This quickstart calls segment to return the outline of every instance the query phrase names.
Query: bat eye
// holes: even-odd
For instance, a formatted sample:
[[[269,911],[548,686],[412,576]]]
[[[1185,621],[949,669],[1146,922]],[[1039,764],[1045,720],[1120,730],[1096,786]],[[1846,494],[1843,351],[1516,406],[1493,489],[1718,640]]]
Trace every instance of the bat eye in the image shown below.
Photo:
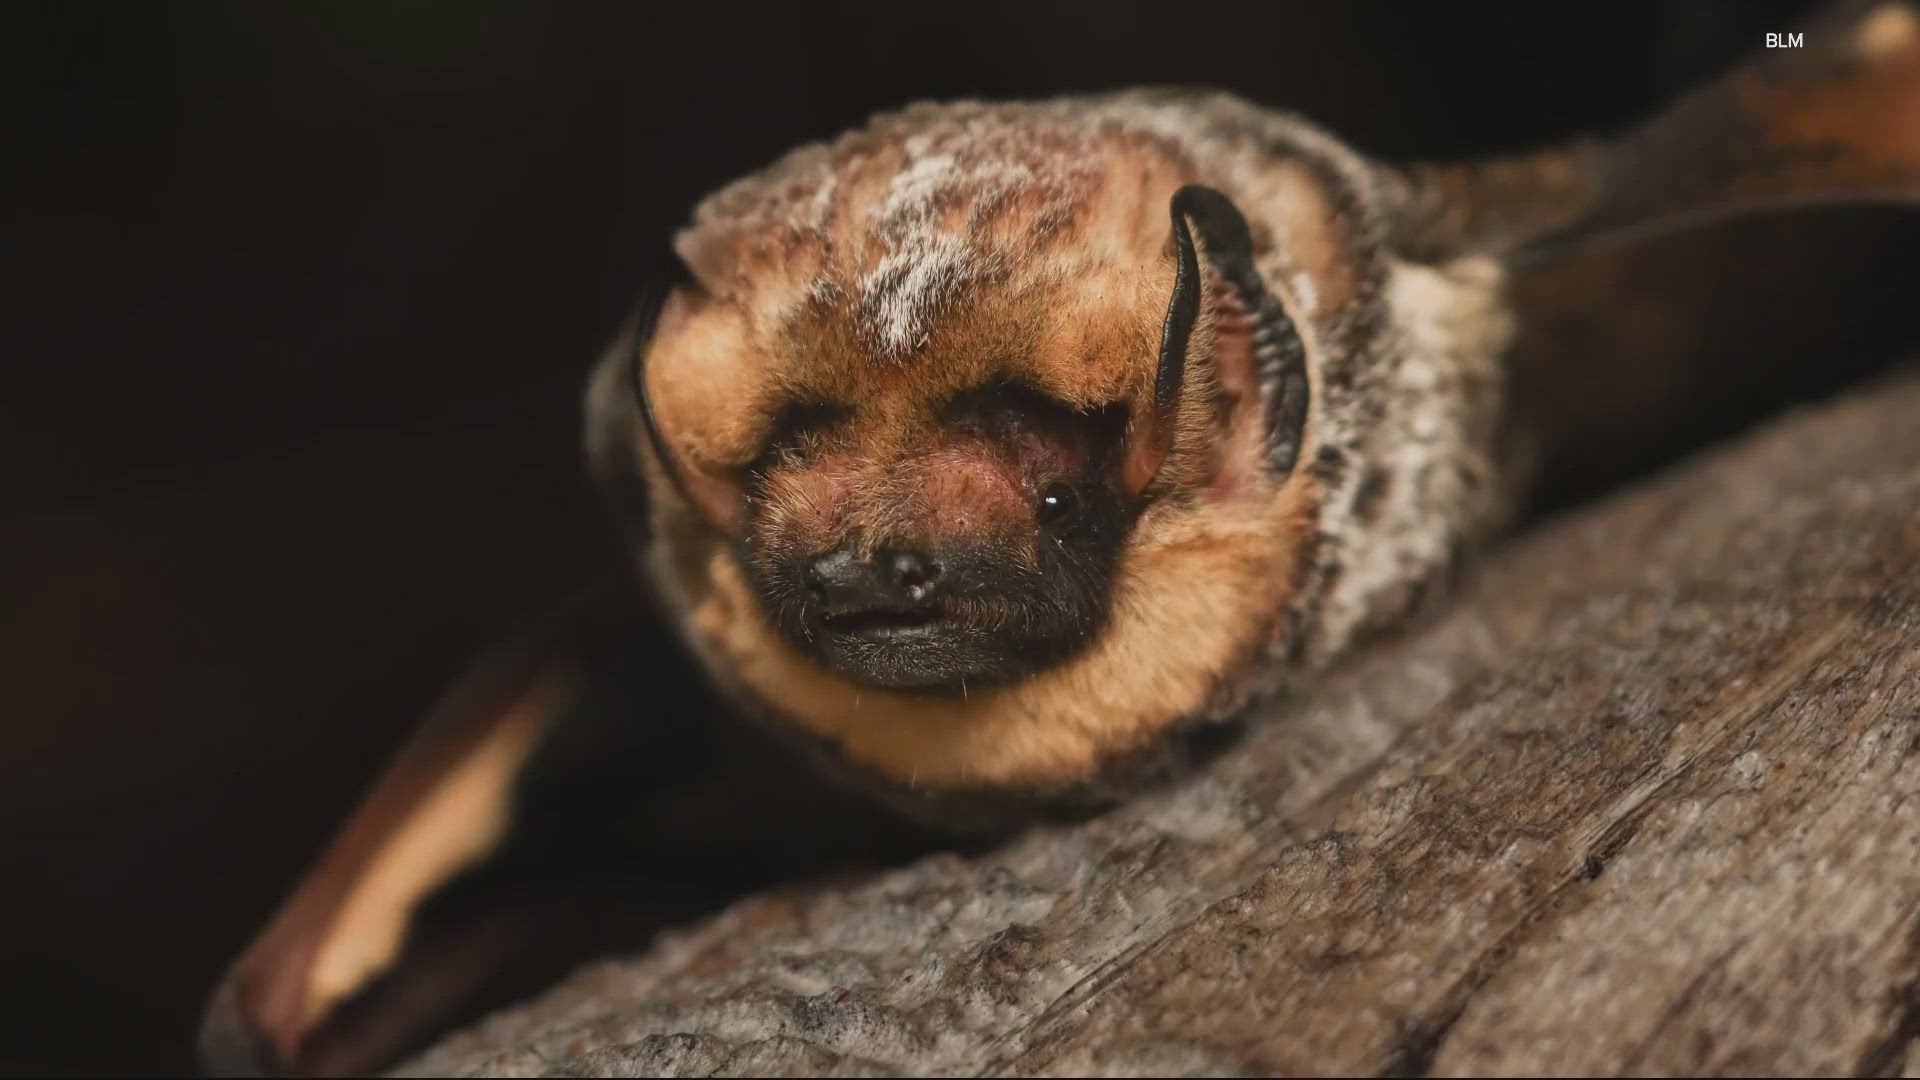
[[[785,455],[804,453],[811,439],[844,420],[850,411],[845,406],[824,402],[793,402],[785,406],[776,417],[771,431],[762,447],[760,455],[750,467],[751,472],[762,473]]]
[[[1037,518],[1042,525],[1056,526],[1069,521],[1079,510],[1079,498],[1071,486],[1057,481],[1048,485],[1042,493],[1037,510]]]

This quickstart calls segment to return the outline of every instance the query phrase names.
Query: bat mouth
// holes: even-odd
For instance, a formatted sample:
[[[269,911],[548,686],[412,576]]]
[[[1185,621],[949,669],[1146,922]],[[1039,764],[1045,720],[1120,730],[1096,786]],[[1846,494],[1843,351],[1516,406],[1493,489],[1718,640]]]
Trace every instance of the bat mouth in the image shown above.
[[[1024,666],[1006,654],[1005,643],[983,626],[944,606],[896,604],[838,608],[815,612],[809,648],[817,658],[857,683],[883,689],[942,694],[995,684],[1017,676]]]
[[[944,610],[929,606],[874,606],[822,612],[819,618],[822,628],[829,633],[881,640],[937,633],[955,628],[953,621]]]

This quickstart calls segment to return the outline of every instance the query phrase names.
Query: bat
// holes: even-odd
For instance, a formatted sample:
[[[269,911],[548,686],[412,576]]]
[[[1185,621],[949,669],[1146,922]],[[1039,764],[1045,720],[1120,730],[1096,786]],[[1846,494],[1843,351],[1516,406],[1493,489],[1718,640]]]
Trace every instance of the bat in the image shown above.
[[[916,105],[792,154],[702,201],[674,247],[685,275],[628,323],[593,373],[586,397],[587,459],[632,553],[643,600],[615,589],[472,668],[378,782],[334,844],[216,991],[201,1041],[215,1071],[318,1073],[377,1069],[455,1016],[556,975],[551,962],[508,980],[509,959],[570,930],[578,951],[642,945],[655,930],[751,889],[991,836],[1043,817],[1086,815],[1187,773],[1231,741],[1253,699],[1299,688],[1364,637],[1403,622],[1508,518],[1526,470],[1502,448],[1551,422],[1503,398],[1516,278],[1552,261],[1719,217],[1818,202],[1920,199],[1920,13],[1907,3],[1840,4],[1805,27],[1805,47],[1767,52],[1627,133],[1484,162],[1403,167],[1369,159],[1304,120],[1215,93],[1140,90],[1037,102]]]

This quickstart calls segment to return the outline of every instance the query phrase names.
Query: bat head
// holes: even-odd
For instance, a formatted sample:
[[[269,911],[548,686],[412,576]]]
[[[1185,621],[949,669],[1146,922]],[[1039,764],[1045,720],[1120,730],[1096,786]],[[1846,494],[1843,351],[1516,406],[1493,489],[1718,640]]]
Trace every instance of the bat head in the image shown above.
[[[685,244],[703,284],[673,292],[633,366],[660,469],[713,533],[728,538],[760,613],[792,649],[856,685],[933,694],[963,694],[1013,683],[1083,652],[1107,626],[1122,550],[1156,498],[1200,494],[1223,477],[1221,395],[1209,361],[1220,346],[1249,354],[1256,328],[1287,348],[1286,429],[1248,440],[1298,449],[1307,393],[1297,332],[1247,263],[1250,241],[1244,217],[1218,191],[1179,185],[1183,171],[1137,142],[1089,143],[1113,162],[1030,160],[1020,173],[1006,146],[984,149],[976,140],[943,164],[945,178],[918,164],[870,179],[871,155],[829,177],[833,189],[884,191],[884,198],[835,208],[839,232],[817,221],[768,251],[765,221],[694,233]],[[1200,253],[1231,272],[1202,275]]]
[[[1086,356],[1126,358],[1151,345],[1152,320],[1132,300],[1052,280],[1023,288],[1004,271],[999,287],[955,280],[962,271],[934,246],[904,254],[877,246],[862,258],[813,268],[798,297],[770,297],[764,268],[731,296],[705,289],[677,291],[667,302],[649,350],[637,359],[661,469],[716,536],[725,537],[761,618],[810,661],[858,685],[940,694],[1007,684],[1070,655],[1094,638],[1107,619],[1115,560],[1139,504],[1123,476],[1138,373],[1127,363],[1084,364]],[[734,366],[722,376],[712,361],[715,339],[725,339]],[[924,264],[881,268],[888,255]],[[1122,281],[1130,294],[1147,283]]]
[[[1358,165],[1299,126],[1283,126],[1312,145],[1230,194],[1234,162],[1180,132],[1200,113],[1252,112],[1229,98],[1136,94],[1055,104],[916,107],[831,145],[804,150],[707,200],[676,247],[691,275],[604,365],[593,414],[601,473],[645,478],[651,572],[721,680],[884,775],[938,785],[1065,784],[1179,721],[1209,712],[1241,669],[1272,650],[1306,567],[1321,486],[1310,472],[1320,334],[1370,335],[1351,320],[1379,272],[1354,245]]]

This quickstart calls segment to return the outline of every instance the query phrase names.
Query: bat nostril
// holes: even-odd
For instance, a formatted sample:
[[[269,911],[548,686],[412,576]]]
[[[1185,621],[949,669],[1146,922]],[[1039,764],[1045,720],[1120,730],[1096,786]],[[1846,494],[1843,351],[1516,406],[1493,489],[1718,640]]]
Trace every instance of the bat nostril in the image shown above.
[[[882,554],[879,560],[884,574],[893,586],[918,600],[923,598],[940,576],[941,568],[934,560],[918,552],[903,550],[895,550]]]
[[[802,572],[803,584],[815,600],[822,601],[826,600],[828,596],[828,583],[819,565],[818,560],[807,562]]]
[[[822,602],[847,598],[865,592],[870,578],[863,563],[848,550],[843,548],[811,559],[805,565],[802,571],[803,583],[813,598]]]

